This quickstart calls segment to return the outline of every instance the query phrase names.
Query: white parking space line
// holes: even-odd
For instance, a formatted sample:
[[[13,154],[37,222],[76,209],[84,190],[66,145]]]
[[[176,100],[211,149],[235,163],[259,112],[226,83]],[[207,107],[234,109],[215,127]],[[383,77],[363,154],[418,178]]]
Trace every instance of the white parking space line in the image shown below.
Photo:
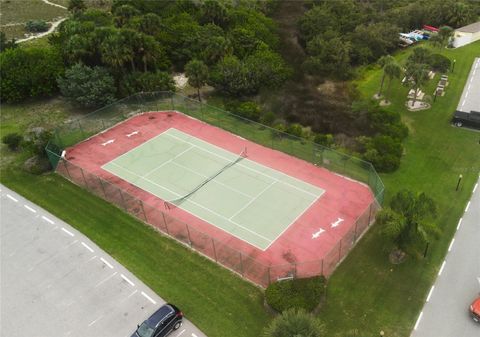
[[[105,264],[111,269],[113,269],[113,266],[103,258],[100,258],[101,261]]]
[[[420,322],[423,315],[423,311],[422,311],[419,316],[414,327],[414,330],[417,330],[417,328]]]
[[[99,282],[95,285],[95,288],[99,286],[107,281],[116,275],[119,272],[115,272],[103,280]]]
[[[193,336],[191,337],[199,337],[194,333],[190,334]]]
[[[94,324],[103,317],[103,315],[97,318],[97,319],[93,321],[89,324],[88,325],[89,327],[93,325]]]
[[[426,302],[429,302],[431,296],[435,287],[433,286],[432,286],[427,297]]]
[[[468,212],[468,210],[470,206],[470,201],[469,201],[466,207],[465,212]]]
[[[128,279],[127,277],[122,274],[120,274],[121,278],[123,279],[132,286],[135,286],[133,282]]]
[[[131,297],[138,292],[138,290],[134,290],[132,293],[119,302],[120,303],[122,303],[129,299]]]
[[[141,292],[142,296],[143,296],[148,299],[151,303],[156,304],[156,301],[155,301],[145,293],[143,291]]]
[[[55,224],[53,223],[55,222],[50,219],[44,216],[42,216],[42,219],[45,220],[45,221],[50,223],[51,224]]]
[[[475,184],[473,191],[474,194],[477,188],[478,184],[479,183]]]
[[[459,230],[460,227],[462,222],[463,218],[460,218],[460,219],[457,226],[457,230]]]
[[[184,329],[178,333],[176,337],[178,337],[182,335],[186,330],[187,329]]]
[[[447,261],[443,261],[443,262],[439,271],[438,276],[440,276],[445,266],[446,262]]]
[[[31,212],[36,213],[37,211],[29,206],[28,205],[24,205],[25,208]]]
[[[448,251],[450,252],[452,247],[455,240],[455,238],[453,238],[449,246]]]
[[[70,236],[72,237],[75,235],[73,233],[62,227],[61,230],[63,231]]]
[[[18,202],[18,200],[9,194],[7,194],[7,197],[13,201],[16,202]]]
[[[83,242],[81,242],[82,245],[91,252],[93,253],[95,251],[85,243]]]

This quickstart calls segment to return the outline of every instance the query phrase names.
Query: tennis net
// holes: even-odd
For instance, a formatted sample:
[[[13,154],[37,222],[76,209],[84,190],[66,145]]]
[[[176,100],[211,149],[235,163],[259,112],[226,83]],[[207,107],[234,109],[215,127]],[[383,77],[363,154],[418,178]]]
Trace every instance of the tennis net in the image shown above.
[[[230,162],[215,173],[203,181],[193,189],[189,192],[183,196],[174,200],[166,201],[164,203],[166,209],[171,209],[177,207],[184,201],[190,197],[209,182],[218,176],[223,172],[247,157],[247,148],[243,148],[245,149],[240,153],[236,159]]]

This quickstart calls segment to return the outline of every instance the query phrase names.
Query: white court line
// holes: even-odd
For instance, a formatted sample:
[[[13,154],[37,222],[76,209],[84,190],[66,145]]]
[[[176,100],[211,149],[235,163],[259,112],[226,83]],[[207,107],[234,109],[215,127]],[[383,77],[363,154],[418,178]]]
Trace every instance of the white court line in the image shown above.
[[[63,227],[60,229],[69,235],[69,236],[73,237],[74,235],[74,234]]]
[[[42,219],[50,223],[51,224],[55,224],[53,223],[55,222],[50,219],[44,216],[42,216]]]
[[[278,179],[272,176],[265,173],[249,167],[239,163],[238,166],[267,177],[274,180],[278,180],[280,182],[293,188],[316,197],[318,196],[311,192],[305,190],[296,186],[292,185],[287,182]],[[176,139],[188,144],[192,145],[197,148],[203,151],[225,160],[230,161],[231,159],[225,157],[217,153],[208,150],[188,141],[176,136],[168,134],[167,132],[163,132],[168,136]],[[282,175],[300,182],[303,184],[308,184],[306,182],[271,168],[266,167],[270,170],[277,172]],[[204,141],[198,138],[194,138],[201,142],[222,150],[223,151],[227,151],[213,144]],[[252,163],[258,165],[262,165],[254,161],[253,160]],[[315,186],[314,186],[316,189],[321,189]]]
[[[455,240],[455,238],[453,238],[449,246],[448,251],[450,252]]]
[[[121,278],[123,279],[132,286],[135,286],[133,282],[128,279],[127,277],[122,274],[120,274]]]
[[[263,239],[268,243],[273,243],[270,239],[263,236],[237,223],[232,220],[230,220],[224,216],[219,214],[208,208],[190,199],[186,199],[184,202],[192,203],[193,204],[220,218],[221,218]],[[145,181],[150,183],[153,185],[163,189],[177,196],[177,197],[181,197],[181,195],[147,178],[142,178]],[[117,166],[122,169],[137,177],[141,178],[141,177],[134,172],[127,169],[114,163],[111,164]],[[243,238],[241,238],[226,230],[220,227],[216,226],[214,227],[221,229],[230,234],[244,241],[247,241]],[[195,216],[211,224],[211,220],[204,219],[197,214],[191,213]],[[133,182],[129,182],[132,184],[140,188],[144,188],[137,185]],[[253,243],[249,242],[250,244],[254,245]],[[257,247],[262,250],[264,249]],[[113,171],[112,173],[116,175]]]
[[[156,301],[155,301],[145,293],[143,291],[141,292],[142,296],[143,296],[148,299],[151,303],[156,304]]]
[[[457,226],[457,230],[460,228],[463,218],[460,218],[460,219]]]
[[[85,243],[83,242],[81,242],[82,245],[91,252],[93,253],[95,251]]]
[[[108,262],[103,258],[102,257],[99,259],[111,269],[115,268]]]
[[[29,206],[28,205],[24,205],[24,207],[28,210],[33,213],[36,213],[37,211]]]
[[[116,272],[114,272],[114,273],[106,278],[95,285],[95,288],[99,286],[113,277],[118,273]]]
[[[248,202],[236,212],[229,218],[230,221],[237,215],[245,209],[250,205],[261,195],[269,189],[275,184],[278,182],[276,181],[272,181],[271,183],[258,194]]]
[[[215,179],[211,180],[212,183],[216,183],[225,187],[230,190],[240,194],[244,196],[249,198],[253,198],[253,196],[248,195],[243,192],[236,189],[217,180],[218,179]],[[210,178],[193,170],[187,167],[176,162],[172,162],[172,164],[176,165],[185,169],[201,177],[206,178]]]
[[[434,289],[434,286],[432,286],[427,297],[426,302],[430,302],[429,301]]]
[[[422,311],[419,316],[414,327],[414,330],[417,330],[417,328],[420,322],[423,315],[423,311]]]
[[[164,166],[171,162],[182,155],[191,150],[194,146],[190,146],[190,147],[178,154],[172,158],[151,170],[144,175],[143,174],[142,178],[146,178],[147,177],[154,172]]]
[[[446,260],[445,262],[444,260],[439,271],[438,276],[440,276],[443,271],[444,268],[446,264]]]
[[[16,202],[18,202],[18,200],[9,194],[7,194],[7,197],[13,201]]]

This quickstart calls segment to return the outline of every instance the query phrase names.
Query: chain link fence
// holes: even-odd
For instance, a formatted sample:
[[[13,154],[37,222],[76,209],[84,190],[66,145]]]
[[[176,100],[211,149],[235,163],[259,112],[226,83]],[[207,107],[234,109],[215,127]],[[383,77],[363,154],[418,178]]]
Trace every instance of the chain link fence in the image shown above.
[[[277,279],[287,277],[308,277],[320,275],[329,276],[348,253],[373,221],[376,213],[380,209],[384,195],[384,185],[371,164],[362,160],[347,155],[235,115],[223,110],[171,92],[154,92],[152,93],[139,93],[116,102],[87,115],[83,118],[71,121],[54,131],[54,135],[46,149],[49,159],[56,172],[77,185],[106,200],[160,231],[256,284],[265,287]],[[370,187],[375,197],[371,204],[363,211],[350,229],[322,260],[276,265],[265,265],[253,257],[231,248],[226,244],[163,212],[161,206],[144,202],[112,183],[61,157],[62,150],[99,133],[135,115],[145,112],[176,110],[205,122],[219,127],[257,143],[286,153],[364,183]]]

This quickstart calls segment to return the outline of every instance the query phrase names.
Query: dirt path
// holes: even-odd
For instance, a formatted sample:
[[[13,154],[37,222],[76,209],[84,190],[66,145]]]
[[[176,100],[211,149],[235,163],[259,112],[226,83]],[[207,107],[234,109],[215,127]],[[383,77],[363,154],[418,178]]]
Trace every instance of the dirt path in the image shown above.
[[[38,34],[30,36],[26,38],[16,40],[16,43],[20,43],[43,37],[51,33],[57,28],[60,23],[67,19],[68,18],[62,18],[58,20],[51,23],[51,27],[45,32]],[[66,10],[67,8],[61,5],[53,3],[47,0],[42,0],[45,4],[61,8]]]

